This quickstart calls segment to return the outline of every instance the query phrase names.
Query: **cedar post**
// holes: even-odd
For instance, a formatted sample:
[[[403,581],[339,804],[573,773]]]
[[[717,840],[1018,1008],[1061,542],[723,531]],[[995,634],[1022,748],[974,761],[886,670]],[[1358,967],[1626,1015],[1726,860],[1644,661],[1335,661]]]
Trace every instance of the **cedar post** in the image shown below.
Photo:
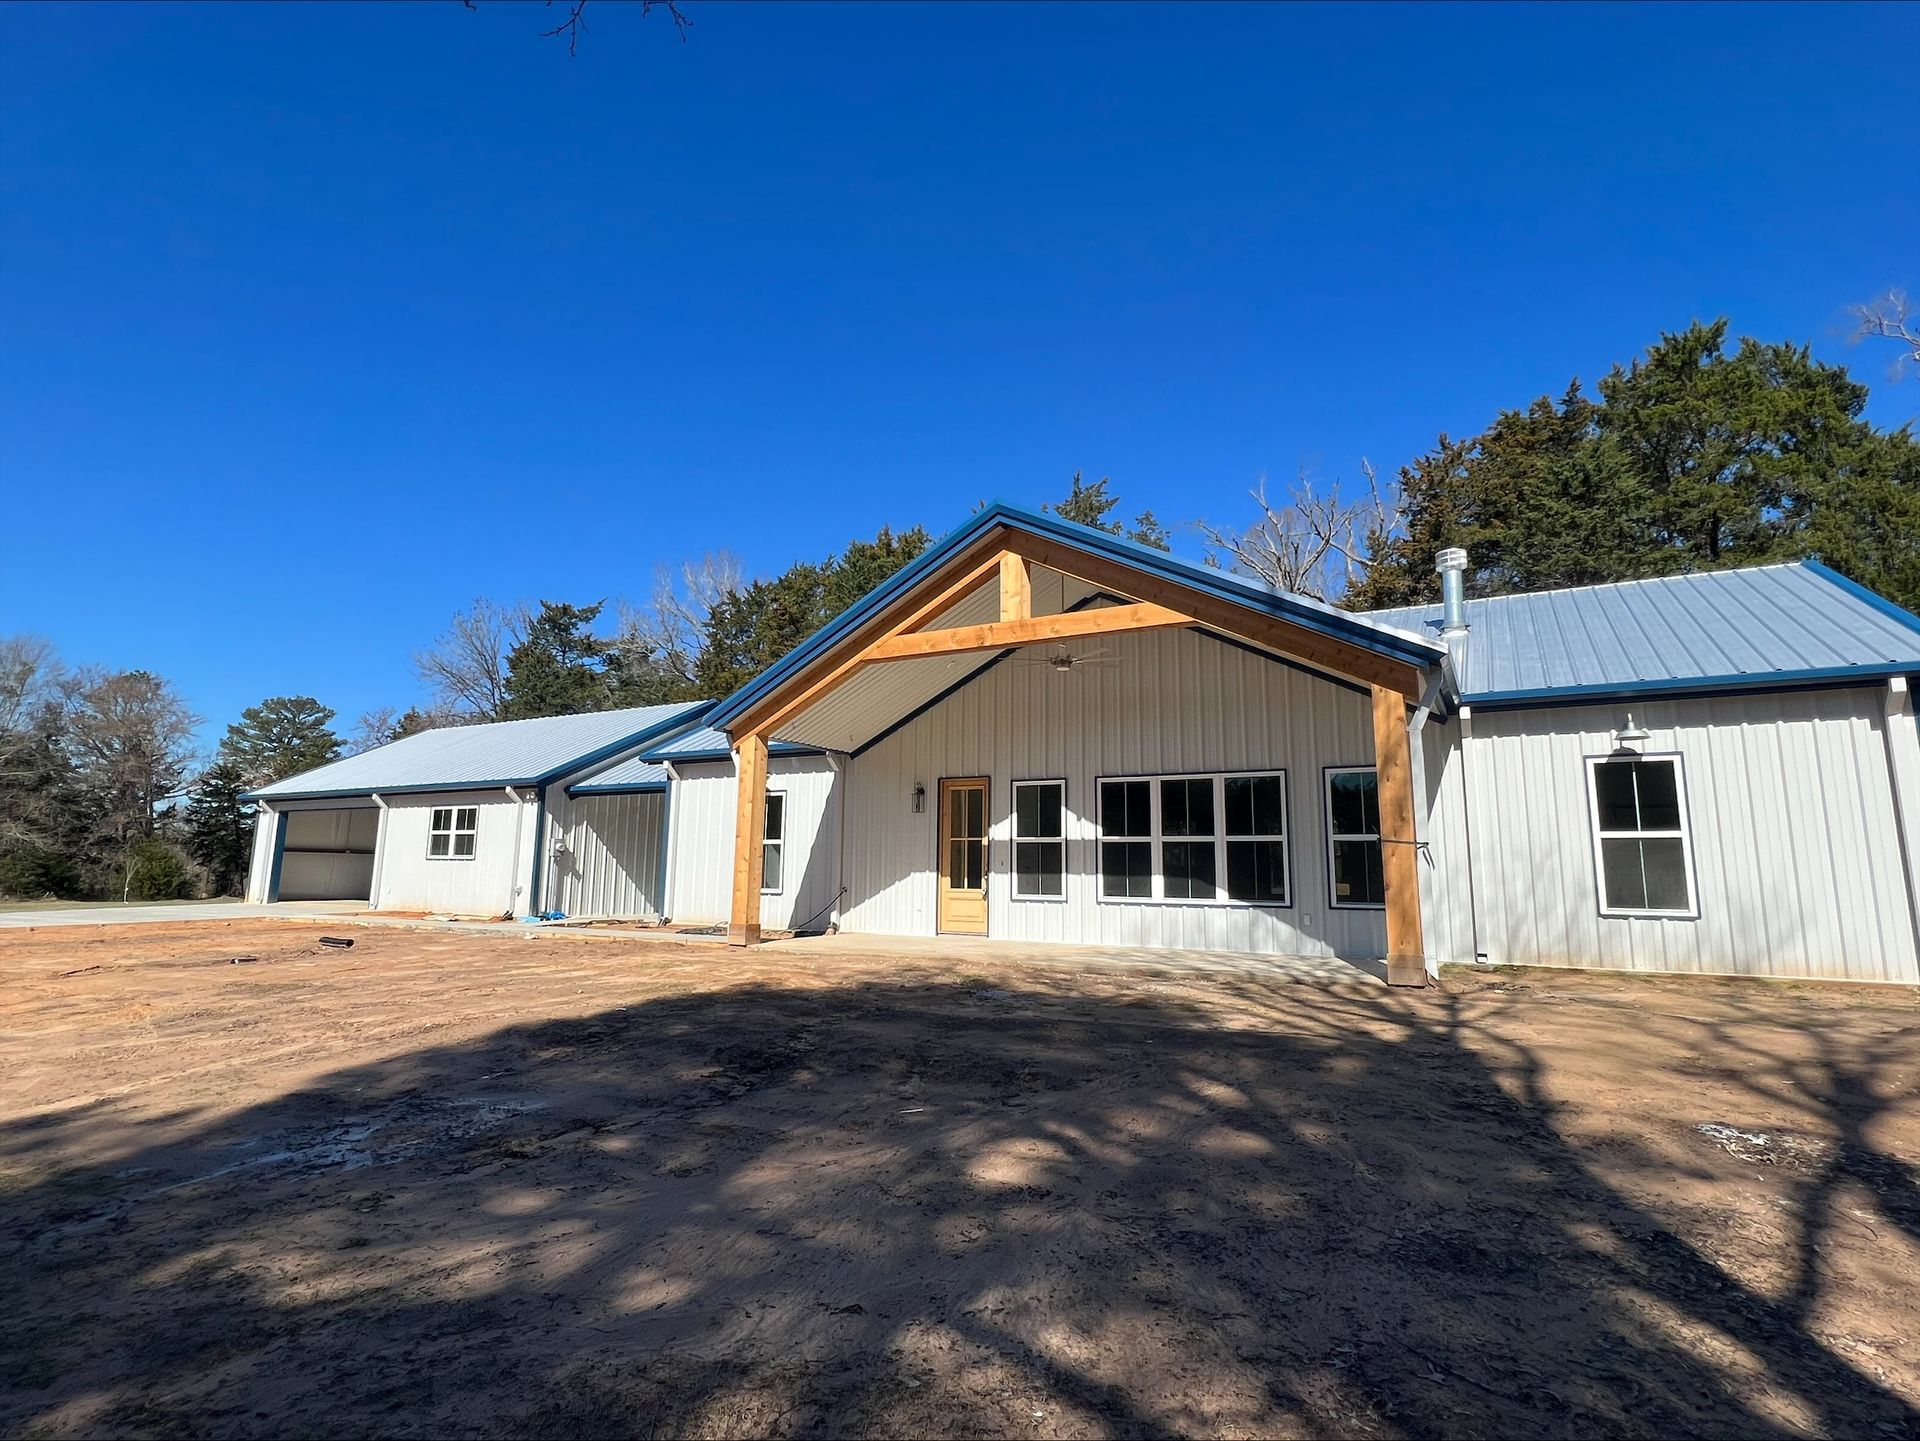
[[[760,909],[763,880],[765,803],[767,771],[767,741],[765,735],[754,731],[739,738],[735,748],[736,772],[738,782],[735,847],[728,942],[736,947],[758,944],[761,935]]]
[[[1424,986],[1426,975],[1420,904],[1412,769],[1404,697],[1398,692],[1375,683],[1371,689],[1387,937],[1388,982],[1393,985]]]
[[[1031,577],[1029,563],[1025,558],[1009,552],[1000,556],[999,597],[999,618],[1002,622],[1028,619],[1032,617]]]

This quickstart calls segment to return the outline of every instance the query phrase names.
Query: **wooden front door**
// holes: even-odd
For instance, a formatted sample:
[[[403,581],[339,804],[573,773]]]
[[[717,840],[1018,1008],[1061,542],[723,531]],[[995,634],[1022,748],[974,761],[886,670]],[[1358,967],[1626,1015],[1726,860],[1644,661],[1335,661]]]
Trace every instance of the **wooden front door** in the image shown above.
[[[942,933],[985,935],[987,931],[986,891],[988,868],[987,827],[987,779],[981,778],[943,780],[940,784],[939,809],[940,855],[938,889],[937,930]]]

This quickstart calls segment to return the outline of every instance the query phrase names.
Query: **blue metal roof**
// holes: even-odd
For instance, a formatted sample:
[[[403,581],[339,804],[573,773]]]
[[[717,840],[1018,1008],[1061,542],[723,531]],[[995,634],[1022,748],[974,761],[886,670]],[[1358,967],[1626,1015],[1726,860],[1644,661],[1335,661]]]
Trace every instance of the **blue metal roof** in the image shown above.
[[[1920,619],[1815,561],[1800,562],[1467,600],[1469,631],[1459,683],[1461,701],[1482,705],[1685,691],[1707,691],[1868,680],[1920,670]],[[1365,613],[1395,627],[1438,636],[1441,608],[1429,604]]]
[[[703,714],[710,702],[693,702],[566,716],[433,729],[259,788],[251,794],[266,800],[413,792],[545,783],[641,743]]]
[[[569,795],[614,794],[668,789],[670,778],[663,765],[632,757],[567,788]]]
[[[648,749],[640,759],[648,761],[685,761],[731,759],[732,754],[731,743],[724,732],[710,726],[696,726],[672,736]],[[821,753],[815,748],[782,741],[772,741],[769,746],[769,755],[816,755]]]
[[[991,529],[1000,525],[1052,539],[1235,603],[1261,609],[1304,627],[1420,667],[1432,666],[1444,656],[1444,649],[1426,634],[1398,630],[1388,622],[1350,612],[1219,569],[1182,560],[1165,552],[1086,526],[996,500],[982,509],[751,682],[721,701],[707,719],[715,727],[724,727]]]

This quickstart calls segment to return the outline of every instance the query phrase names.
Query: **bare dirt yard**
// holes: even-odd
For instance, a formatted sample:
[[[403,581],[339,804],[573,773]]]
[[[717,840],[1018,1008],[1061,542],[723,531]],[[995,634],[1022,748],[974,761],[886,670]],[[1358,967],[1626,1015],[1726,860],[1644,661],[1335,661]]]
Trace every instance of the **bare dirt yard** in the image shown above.
[[[1920,1416],[1920,996],[1893,991],[1525,973],[1457,976],[1422,994],[1153,970],[763,952],[651,942],[351,928],[351,951],[321,949],[315,925],[238,921],[11,932],[0,941],[0,1431],[20,1435],[525,1435],[1916,1436]]]

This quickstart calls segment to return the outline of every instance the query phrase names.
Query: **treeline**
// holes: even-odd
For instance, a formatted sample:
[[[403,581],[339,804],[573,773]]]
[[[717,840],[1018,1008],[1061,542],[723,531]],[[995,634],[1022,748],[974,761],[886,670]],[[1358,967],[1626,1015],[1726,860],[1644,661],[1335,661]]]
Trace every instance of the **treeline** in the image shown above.
[[[1863,419],[1868,388],[1796,345],[1729,340],[1725,320],[1663,336],[1637,360],[1608,372],[1590,397],[1577,379],[1462,440],[1446,436],[1383,483],[1363,461],[1358,485],[1302,475],[1277,502],[1258,486],[1251,517],[1228,527],[1193,521],[1211,562],[1356,609],[1438,599],[1432,561],[1442,547],[1467,547],[1472,594],[1596,583],[1814,555],[1908,608],[1920,608],[1920,446],[1907,426],[1883,432]],[[244,790],[427,728],[726,696],[923,552],[931,538],[920,528],[879,533],[769,578],[746,580],[737,559],[720,552],[660,573],[646,602],[570,599],[527,604],[477,600],[414,657],[425,702],[370,712],[344,738],[333,729],[334,713],[310,697],[271,697],[241,715],[203,766],[192,745],[200,720],[162,676],[67,669],[43,641],[0,641],[0,894],[152,898],[235,891],[245,880],[253,819]],[[1165,550],[1170,534],[1149,511],[1125,523],[1108,481],[1075,474],[1054,513]]]

